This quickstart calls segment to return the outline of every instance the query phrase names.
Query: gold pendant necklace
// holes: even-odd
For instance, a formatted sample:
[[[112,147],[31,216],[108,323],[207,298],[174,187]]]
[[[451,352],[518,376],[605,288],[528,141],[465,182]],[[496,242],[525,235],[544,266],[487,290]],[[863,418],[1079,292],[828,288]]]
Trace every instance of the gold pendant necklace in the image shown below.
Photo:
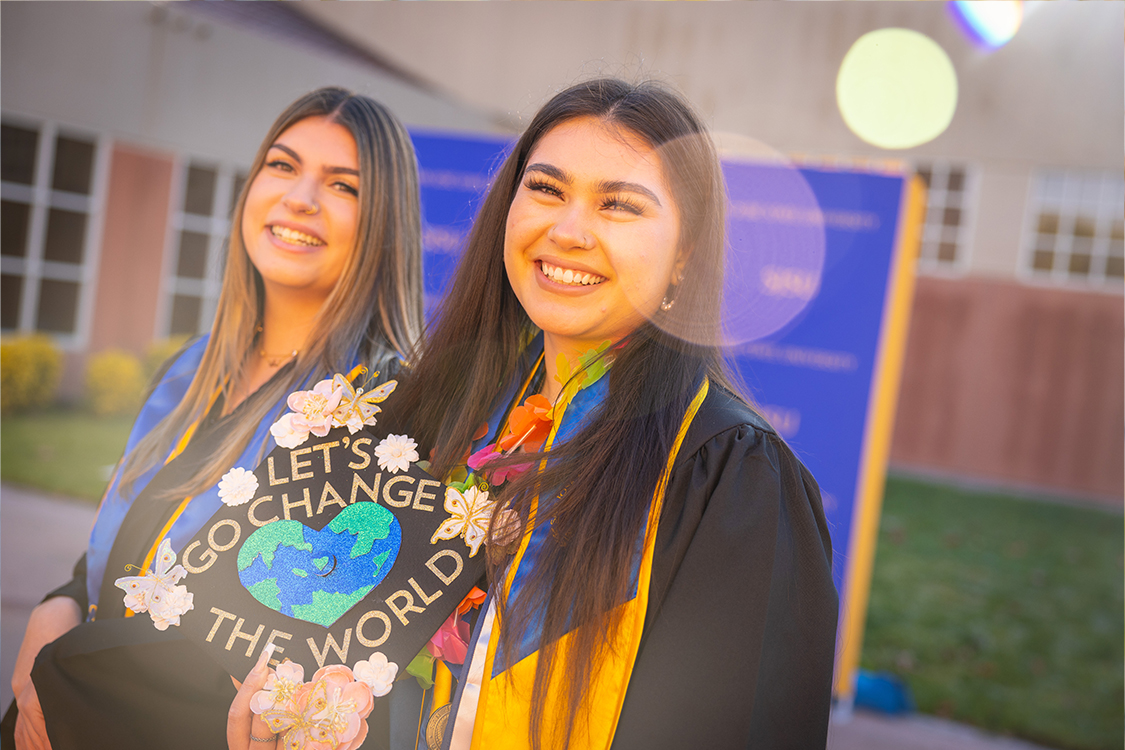
[[[299,350],[295,349],[291,352],[287,354],[283,353],[279,354],[269,354],[263,349],[258,349],[259,356],[267,361],[268,366],[273,367],[278,367],[284,362],[298,355]]]

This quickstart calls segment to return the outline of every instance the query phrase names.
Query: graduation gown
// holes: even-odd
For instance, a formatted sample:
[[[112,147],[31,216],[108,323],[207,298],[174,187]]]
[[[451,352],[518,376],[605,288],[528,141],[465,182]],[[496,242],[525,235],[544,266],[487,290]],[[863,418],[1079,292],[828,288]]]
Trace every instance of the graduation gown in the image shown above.
[[[644,631],[613,741],[613,748],[823,748],[826,742],[835,647],[838,601],[831,575],[831,544],[817,483],[776,432],[752,410],[725,391],[713,387],[693,421],[671,474],[658,527]]]
[[[95,750],[99,748],[160,748],[164,750],[225,747],[226,716],[236,692],[229,675],[194,642],[184,638],[175,627],[157,631],[148,615],[125,617],[122,592],[113,586],[114,579],[127,574],[125,564],[140,566],[151,547],[171,528],[170,536],[188,540],[212,514],[219,501],[214,487],[180,507],[180,499],[160,497],[162,488],[175,486],[191,476],[209,459],[216,440],[262,395],[261,389],[224,417],[218,403],[198,425],[181,453],[141,477],[135,485],[135,497],[123,496],[112,479],[91,538],[91,548],[75,568],[75,579],[49,595],[71,596],[90,618],[40,651],[32,672],[53,750]],[[158,375],[130,437],[127,452],[182,398],[200,362],[206,339],[189,343]],[[267,415],[238,464],[253,469],[274,444],[267,430],[286,408],[284,397]],[[16,714],[14,702],[4,720],[4,747],[9,745]],[[383,369],[397,369],[397,360],[384,359]],[[374,721],[386,714],[386,706],[378,706]]]
[[[776,432],[741,401],[721,389],[712,387],[693,418],[671,468],[658,523],[642,630],[624,696],[610,732],[612,748],[824,748],[830,705],[838,601],[831,575],[831,545],[817,483]],[[455,740],[452,717],[443,747],[461,749]],[[503,747],[523,747],[525,739],[506,733]],[[490,742],[475,738],[472,747],[496,747],[496,734]],[[451,714],[455,717],[465,689],[459,687]],[[482,722],[482,708],[477,709],[476,722]]]

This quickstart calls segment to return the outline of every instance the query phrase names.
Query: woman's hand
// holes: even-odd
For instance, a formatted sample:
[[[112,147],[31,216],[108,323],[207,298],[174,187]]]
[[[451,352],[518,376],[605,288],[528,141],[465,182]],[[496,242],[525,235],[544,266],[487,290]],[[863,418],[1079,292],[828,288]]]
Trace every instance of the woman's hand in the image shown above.
[[[16,661],[11,682],[19,713],[15,731],[17,750],[51,750],[44,719],[35,687],[31,679],[31,672],[36,657],[43,646],[55,640],[81,623],[82,615],[77,602],[67,596],[59,596],[43,602],[32,611]]]
[[[276,747],[276,737],[261,717],[251,711],[250,704],[252,696],[258,691],[263,689],[269,673],[268,662],[274,651],[273,643],[269,643],[263,650],[257,663],[240,686],[235,680],[238,691],[228,713],[227,728],[227,740],[229,750],[271,750]]]

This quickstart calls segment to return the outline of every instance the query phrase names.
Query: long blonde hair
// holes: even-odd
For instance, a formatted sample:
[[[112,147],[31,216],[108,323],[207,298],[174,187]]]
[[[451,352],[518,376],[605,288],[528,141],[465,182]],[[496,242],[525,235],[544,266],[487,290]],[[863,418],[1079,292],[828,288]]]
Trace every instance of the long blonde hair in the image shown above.
[[[419,183],[417,162],[410,137],[399,121],[381,104],[341,88],[321,88],[296,100],[278,117],[263,140],[237,202],[231,224],[224,278],[211,334],[196,375],[182,401],[127,455],[122,474],[123,493],[131,491],[132,482],[167,456],[173,444],[192,422],[202,417],[217,389],[227,399],[242,373],[249,352],[254,349],[264,306],[264,286],[244,247],[240,227],[248,190],[265,162],[268,149],[287,128],[308,117],[324,116],[348,129],[356,141],[359,163],[359,217],[355,249],[349,256],[337,284],[321,308],[305,346],[288,369],[267,383],[245,403],[246,414],[215,440],[215,446],[204,466],[189,481],[160,493],[164,496],[191,497],[213,486],[240,457],[260,424],[286,395],[316,377],[348,367],[357,359],[377,369],[396,356],[406,357],[420,337],[423,320]]]

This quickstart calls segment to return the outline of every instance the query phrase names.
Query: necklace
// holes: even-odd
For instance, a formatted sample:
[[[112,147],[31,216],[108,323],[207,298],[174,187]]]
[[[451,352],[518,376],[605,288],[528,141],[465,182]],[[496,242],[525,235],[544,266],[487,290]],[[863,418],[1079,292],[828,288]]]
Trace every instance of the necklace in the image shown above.
[[[268,354],[264,348],[259,347],[257,351],[260,358],[265,359],[269,367],[277,367],[289,359],[294,358],[299,354],[299,349],[294,349],[288,353]],[[256,337],[260,340],[264,328],[260,324],[255,327]]]
[[[289,359],[294,358],[298,355],[299,350],[295,349],[290,353],[270,354],[260,347],[257,352],[261,358],[265,359],[270,367],[277,367]]]

